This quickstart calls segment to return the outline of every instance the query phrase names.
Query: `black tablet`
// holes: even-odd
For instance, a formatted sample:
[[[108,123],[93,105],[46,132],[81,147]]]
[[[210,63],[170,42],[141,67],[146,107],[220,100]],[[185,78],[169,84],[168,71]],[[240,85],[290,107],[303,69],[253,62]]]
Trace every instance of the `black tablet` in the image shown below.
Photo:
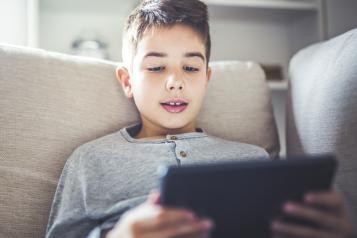
[[[159,169],[161,181],[160,188],[161,192],[160,201],[162,206],[185,208],[193,211],[200,216],[212,218],[216,224],[211,236],[217,238],[236,237],[261,238],[270,237],[271,230],[270,225],[272,220],[281,216],[281,209],[284,201],[302,201],[303,195],[309,191],[329,190],[332,181],[336,165],[336,159],[328,154],[320,156],[309,156],[297,157],[280,160],[258,160],[235,162],[227,162],[211,164],[199,164],[187,166],[179,166],[163,167]],[[304,222],[295,219],[293,222]]]

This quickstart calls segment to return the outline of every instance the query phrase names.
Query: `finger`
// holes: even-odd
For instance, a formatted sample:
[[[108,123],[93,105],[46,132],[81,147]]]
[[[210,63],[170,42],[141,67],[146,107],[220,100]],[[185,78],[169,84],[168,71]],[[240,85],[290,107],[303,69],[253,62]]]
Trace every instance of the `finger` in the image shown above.
[[[160,197],[160,193],[156,190],[152,190],[149,195],[147,201],[152,204],[159,204]]]
[[[314,205],[321,206],[326,208],[329,210],[334,211],[338,213],[342,213],[344,208],[343,206],[344,202],[341,194],[336,191],[335,189],[332,189],[328,191],[317,192],[313,192],[307,193],[304,197],[304,201],[309,204]]]
[[[147,231],[156,230],[164,227],[171,226],[172,224],[195,221],[196,217],[195,216],[192,212],[182,209],[175,209],[159,208],[153,216],[147,218],[142,220],[136,224],[137,229],[141,231]]]
[[[182,238],[207,238],[211,237],[211,232],[214,226],[214,222],[211,219],[207,218],[200,218],[201,222],[205,221],[209,221],[211,223],[212,227],[210,228],[201,230],[197,232],[181,236],[179,237]]]
[[[168,227],[157,232],[156,237],[160,238],[163,237],[177,237],[175,236],[184,237],[197,237],[196,234],[202,234],[206,232],[207,234],[213,227],[213,223],[212,221],[207,219],[202,219],[204,220],[198,220],[188,223],[184,223],[170,227]]]
[[[275,221],[272,225],[272,229],[275,236],[278,237],[289,237],[310,238],[332,238],[335,236],[329,232],[323,231],[324,230],[319,230],[308,227],[292,224],[285,223],[277,221]]]
[[[194,233],[186,235],[180,236],[180,238],[209,238],[210,236],[211,231],[209,230],[205,230],[201,231]]]
[[[291,203],[288,203],[284,204],[283,211],[291,216],[301,218],[310,221],[314,222],[319,225],[330,230],[339,231],[341,230],[341,226],[342,226],[340,217],[324,211],[319,210],[314,208],[308,207],[294,203],[289,202]]]

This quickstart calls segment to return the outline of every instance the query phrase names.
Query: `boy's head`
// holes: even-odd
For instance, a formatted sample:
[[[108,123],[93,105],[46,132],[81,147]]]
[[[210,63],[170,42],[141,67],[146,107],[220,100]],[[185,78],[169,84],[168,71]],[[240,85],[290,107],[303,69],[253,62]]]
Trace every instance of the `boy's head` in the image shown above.
[[[132,13],[129,17],[125,28],[123,40],[123,65],[117,68],[117,75],[127,97],[133,98],[140,113],[143,125],[141,133],[146,136],[163,135],[169,133],[181,133],[194,131],[196,118],[201,107],[203,99],[211,72],[208,64],[210,53],[210,40],[207,11],[206,5],[198,0],[146,0],[141,3]]]
[[[154,28],[166,27],[167,28],[171,27],[177,24],[181,24],[189,27],[195,31],[201,38],[204,43],[205,47],[206,64],[208,64],[210,57],[211,43],[208,20],[207,7],[204,3],[198,0],[143,0],[132,12],[129,16],[126,23],[123,34],[122,57],[124,62],[127,67],[131,66],[133,58],[137,52],[137,45],[144,34]]]

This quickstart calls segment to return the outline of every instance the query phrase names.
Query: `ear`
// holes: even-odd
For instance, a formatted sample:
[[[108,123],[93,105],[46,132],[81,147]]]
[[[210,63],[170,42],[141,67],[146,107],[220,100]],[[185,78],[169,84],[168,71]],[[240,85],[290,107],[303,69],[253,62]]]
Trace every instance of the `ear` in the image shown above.
[[[131,98],[133,97],[133,95],[131,81],[130,75],[128,69],[123,65],[119,65],[116,70],[116,74],[117,78],[119,81],[126,96],[126,97]]]
[[[207,83],[210,81],[212,73],[211,67],[208,66],[207,69]]]

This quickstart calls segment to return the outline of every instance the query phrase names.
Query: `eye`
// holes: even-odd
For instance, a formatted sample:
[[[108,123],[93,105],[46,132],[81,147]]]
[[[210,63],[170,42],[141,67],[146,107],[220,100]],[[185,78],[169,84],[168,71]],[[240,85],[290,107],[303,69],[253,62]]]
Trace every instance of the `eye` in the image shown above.
[[[160,72],[164,70],[166,68],[163,66],[160,66],[156,67],[152,67],[148,68],[147,67],[148,71],[153,72]]]
[[[197,68],[190,66],[184,66],[183,69],[188,72],[195,72],[199,71],[199,68]]]

